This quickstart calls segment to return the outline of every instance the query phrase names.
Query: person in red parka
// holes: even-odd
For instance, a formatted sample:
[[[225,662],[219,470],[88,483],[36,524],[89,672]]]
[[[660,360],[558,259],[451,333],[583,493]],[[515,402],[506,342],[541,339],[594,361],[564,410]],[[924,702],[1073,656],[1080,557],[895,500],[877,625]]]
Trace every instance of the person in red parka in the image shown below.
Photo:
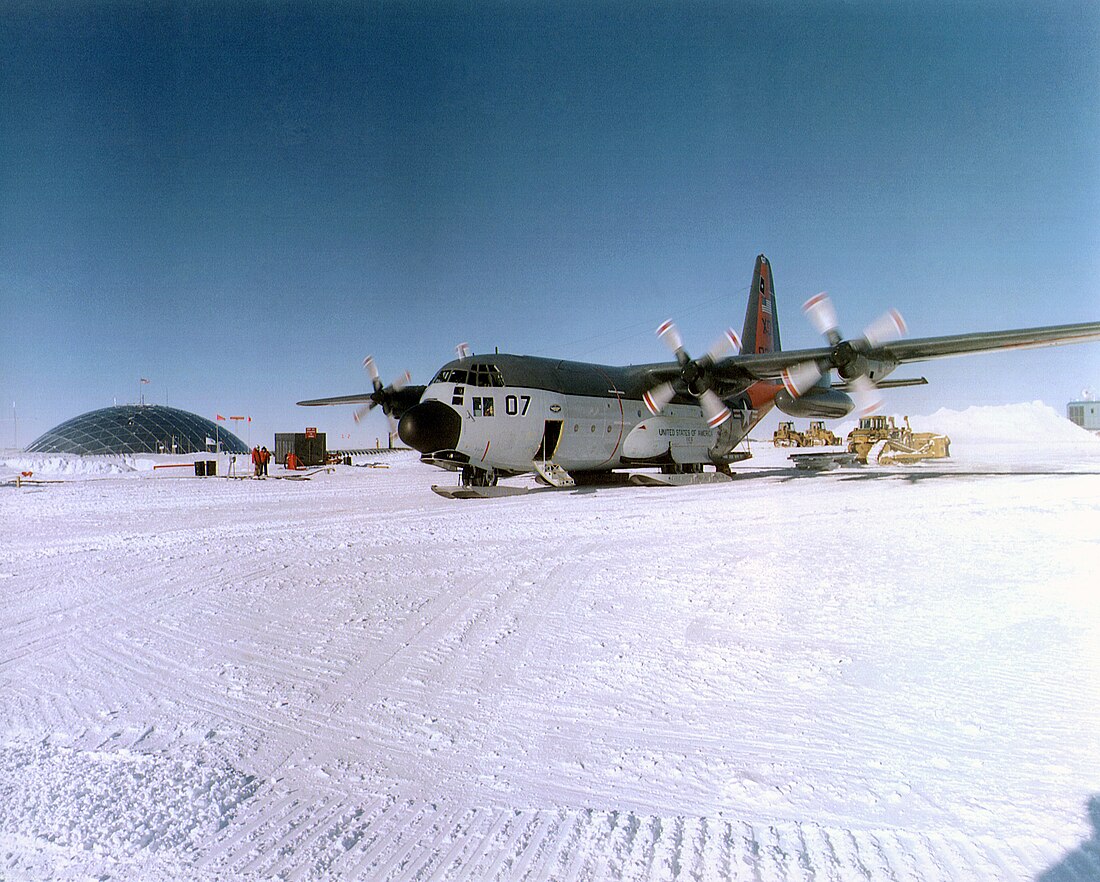
[[[266,477],[268,474],[268,466],[271,456],[271,454],[265,446],[260,449],[260,475]]]
[[[253,448],[251,453],[251,457],[254,469],[254,476],[258,477],[261,473],[261,454],[258,446]]]

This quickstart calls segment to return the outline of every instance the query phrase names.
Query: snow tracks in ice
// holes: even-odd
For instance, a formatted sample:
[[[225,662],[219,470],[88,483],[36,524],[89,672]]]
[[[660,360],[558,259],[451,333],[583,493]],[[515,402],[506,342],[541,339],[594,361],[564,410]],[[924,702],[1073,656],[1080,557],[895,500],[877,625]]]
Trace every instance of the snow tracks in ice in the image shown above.
[[[340,879],[401,880],[522,880],[554,882],[613,880],[801,880],[1026,880],[1059,860],[1046,841],[975,839],[947,831],[931,834],[892,829],[848,830],[803,823],[656,816],[604,810],[482,808],[387,799],[352,806],[339,799],[288,793],[251,817],[246,811],[232,831],[197,862],[201,874],[222,878]]]
[[[868,512],[876,524],[902,503],[918,514],[884,537],[820,518],[821,501],[794,483],[668,493],[547,494],[472,506],[441,500],[396,467],[391,472],[350,470],[308,483],[103,481],[0,500],[0,511],[21,525],[0,553],[0,880],[236,880],[714,880],[1028,880],[1059,864],[1049,882],[1080,882],[1100,876],[1095,838],[1066,858],[1081,836],[1064,826],[1093,773],[1093,706],[1069,700],[1093,676],[1090,601],[1074,551],[1094,548],[1095,486],[1021,479],[956,489],[950,515],[932,487],[865,481],[826,497],[833,511]],[[832,561],[829,578],[816,578],[821,548],[858,546],[870,543],[862,558]],[[1000,562],[1006,545],[1037,550],[1022,561]],[[797,535],[804,541],[777,552],[776,536]]]

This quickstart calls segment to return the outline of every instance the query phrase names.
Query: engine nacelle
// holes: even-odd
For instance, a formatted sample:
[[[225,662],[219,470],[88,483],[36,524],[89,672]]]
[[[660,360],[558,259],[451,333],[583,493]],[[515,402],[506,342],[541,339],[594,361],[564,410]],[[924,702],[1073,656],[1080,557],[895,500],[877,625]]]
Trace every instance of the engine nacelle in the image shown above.
[[[896,361],[872,360],[867,359],[865,362],[866,374],[873,382],[878,383],[894,371],[898,364]]]
[[[796,398],[788,393],[786,389],[781,389],[776,395],[774,400],[777,408],[789,415],[800,418],[823,419],[837,419],[848,415],[855,407],[849,395],[844,392],[830,388],[814,386],[801,396]]]
[[[869,359],[849,342],[845,341],[838,346],[834,354],[834,364],[840,377],[846,381],[861,376],[865,376],[877,383],[891,373],[897,366],[897,362],[892,360]]]

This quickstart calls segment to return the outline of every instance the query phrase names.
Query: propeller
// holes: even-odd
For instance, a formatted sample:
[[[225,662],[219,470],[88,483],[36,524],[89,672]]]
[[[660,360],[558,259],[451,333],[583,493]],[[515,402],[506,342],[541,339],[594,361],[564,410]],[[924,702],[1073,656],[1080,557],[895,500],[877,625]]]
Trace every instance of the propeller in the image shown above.
[[[364,359],[363,364],[371,380],[374,391],[370,402],[360,407],[354,412],[353,417],[356,423],[360,423],[374,407],[380,406],[388,418],[392,435],[397,433],[397,421],[392,412],[390,397],[404,388],[411,380],[411,374],[407,371],[394,380],[387,387],[383,384],[373,356],[368,356]]]
[[[657,335],[674,354],[680,367],[680,381],[667,381],[643,393],[643,400],[648,410],[655,415],[659,414],[674,398],[679,388],[684,388],[698,399],[708,424],[712,428],[717,428],[730,418],[731,414],[729,410],[712,388],[709,373],[716,362],[723,358],[740,352],[741,340],[734,330],[728,328],[702,358],[693,360],[684,347],[682,337],[673,320],[667,320],[657,330]]]
[[[803,305],[803,311],[811,325],[825,337],[832,349],[826,369],[836,368],[840,376],[848,383],[858,415],[864,416],[881,407],[882,399],[875,383],[868,375],[870,369],[866,356],[870,350],[902,338],[907,332],[907,325],[899,312],[893,308],[873,321],[864,329],[862,337],[852,340],[845,340],[840,332],[837,313],[828,294],[822,292],[808,299]],[[813,360],[790,366],[782,371],[781,378],[785,388],[795,399],[805,393],[819,381],[823,373],[823,367]]]

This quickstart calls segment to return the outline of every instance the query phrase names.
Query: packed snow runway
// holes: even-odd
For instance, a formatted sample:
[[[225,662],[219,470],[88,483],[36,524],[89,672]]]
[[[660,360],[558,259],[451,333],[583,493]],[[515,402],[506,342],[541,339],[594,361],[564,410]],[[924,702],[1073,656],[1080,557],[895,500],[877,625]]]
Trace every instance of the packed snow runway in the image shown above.
[[[340,467],[306,481],[157,478],[128,464],[39,463],[35,475],[62,483],[0,488],[0,822],[0,879],[678,880],[1089,880],[1100,872],[1100,442],[1037,404],[914,419],[914,427],[951,433],[953,459],[903,468],[868,467],[805,475],[764,444],[731,485],[548,492],[488,501],[445,501],[428,488],[455,479],[400,453],[385,468]],[[35,464],[13,453],[0,479]],[[997,431],[1025,423],[1025,441]]]

